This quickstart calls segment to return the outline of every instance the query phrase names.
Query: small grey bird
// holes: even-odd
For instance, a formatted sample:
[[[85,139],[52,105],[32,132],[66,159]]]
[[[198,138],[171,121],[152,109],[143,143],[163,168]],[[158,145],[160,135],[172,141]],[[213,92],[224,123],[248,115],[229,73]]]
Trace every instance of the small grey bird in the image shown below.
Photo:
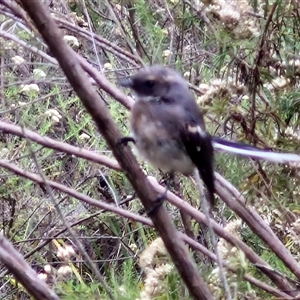
[[[120,86],[129,88],[135,92],[136,96],[136,101],[132,108],[131,113],[130,122],[132,137],[126,137],[121,140],[125,143],[130,141],[134,142],[138,151],[143,158],[154,166],[167,172],[179,172],[185,175],[192,174],[196,168],[208,190],[208,199],[213,206],[214,202],[214,194],[215,190],[214,177],[214,170],[213,166],[214,154],[211,137],[206,131],[202,114],[193,96],[189,90],[187,82],[175,71],[167,67],[159,66],[152,66],[140,70],[137,74],[119,81]]]
[[[137,74],[120,80],[119,84],[134,91],[136,95],[136,101],[132,108],[130,121],[132,137],[124,137],[121,142],[126,143],[130,141],[135,143],[137,149],[142,157],[156,167],[168,172],[179,172],[185,175],[192,174],[196,168],[208,190],[208,199],[213,206],[214,203],[214,194],[215,190],[213,162],[214,158],[214,150],[223,151],[250,158],[278,163],[300,163],[300,156],[292,153],[280,153],[257,148],[253,146],[223,139],[219,137],[211,137],[206,131],[202,114],[193,96],[189,90],[187,82],[174,70],[163,66],[152,66],[140,70]]]

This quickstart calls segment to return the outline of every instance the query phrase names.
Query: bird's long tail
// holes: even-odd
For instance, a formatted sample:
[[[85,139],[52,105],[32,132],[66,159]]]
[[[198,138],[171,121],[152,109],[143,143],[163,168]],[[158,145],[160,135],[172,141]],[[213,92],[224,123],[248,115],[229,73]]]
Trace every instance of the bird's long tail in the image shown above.
[[[237,142],[228,141],[218,137],[212,137],[213,148],[218,151],[222,151],[248,157],[253,159],[269,161],[279,163],[300,162],[300,155],[295,154],[291,153],[281,153],[275,152],[268,150],[261,149],[245,144]]]

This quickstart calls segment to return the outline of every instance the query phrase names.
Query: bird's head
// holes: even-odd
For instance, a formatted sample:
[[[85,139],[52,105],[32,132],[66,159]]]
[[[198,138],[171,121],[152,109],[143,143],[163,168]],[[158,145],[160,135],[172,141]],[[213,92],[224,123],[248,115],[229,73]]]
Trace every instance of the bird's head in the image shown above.
[[[185,89],[188,89],[188,86],[184,79],[175,71],[167,67],[161,66],[149,66],[151,67],[144,68],[138,71],[135,75],[119,80],[119,85],[125,87],[132,89],[136,94],[139,100],[147,101],[151,101],[159,99],[164,96],[168,94],[171,88],[175,86],[179,86]]]

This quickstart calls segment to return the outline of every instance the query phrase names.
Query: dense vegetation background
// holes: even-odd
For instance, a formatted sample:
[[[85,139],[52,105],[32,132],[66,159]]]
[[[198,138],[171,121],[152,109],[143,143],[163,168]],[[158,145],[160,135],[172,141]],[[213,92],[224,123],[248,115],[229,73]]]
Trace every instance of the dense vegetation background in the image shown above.
[[[0,5],[0,125],[1,129],[0,140],[0,218],[2,231],[26,258],[31,267],[40,274],[62,299],[109,299],[102,284],[94,279],[91,269],[76,247],[66,225],[72,227],[78,239],[103,276],[115,299],[191,299],[154,229],[114,213],[101,210],[54,188],[52,194],[44,187],[23,176],[13,174],[3,163],[8,161],[27,171],[39,174],[102,202],[115,204],[136,214],[143,214],[144,210],[124,174],[94,162],[60,150],[53,144],[46,147],[27,138],[25,133],[16,134],[4,124],[17,125],[53,139],[112,157],[111,152],[43,41],[17,1],[1,0]],[[78,53],[112,82],[116,82],[117,78],[131,74],[143,65],[156,64],[168,65],[179,71],[190,83],[198,103],[204,112],[208,130],[211,134],[278,151],[299,153],[299,117],[300,99],[298,77],[300,73],[299,13],[300,5],[296,0],[275,1],[261,0],[178,1],[174,0],[72,1],[44,1],[64,35],[64,40]],[[278,165],[239,158],[223,153],[216,155],[216,170],[238,189],[248,205],[254,207],[260,215],[298,262],[299,258],[299,177],[298,166],[294,164]],[[225,272],[234,299],[272,299],[270,293],[247,282],[243,276],[247,273],[271,285],[271,281],[246,259],[244,253],[220,239],[218,246],[222,256],[236,272]],[[275,269],[278,274],[284,274],[293,283],[294,275],[262,240],[234,213],[219,201],[214,217],[220,225],[243,241]],[[216,299],[225,299],[224,290],[219,281],[215,264],[197,252],[192,254],[202,275]],[[176,227],[203,244],[207,236],[204,228],[192,219],[185,224],[177,208],[167,205]],[[98,90],[123,134],[128,134],[128,109],[102,90]],[[1,268],[1,299],[29,299],[27,292]],[[177,185],[185,200],[199,208],[198,193],[191,178],[178,177]],[[141,161],[146,173],[161,182],[164,174]]]

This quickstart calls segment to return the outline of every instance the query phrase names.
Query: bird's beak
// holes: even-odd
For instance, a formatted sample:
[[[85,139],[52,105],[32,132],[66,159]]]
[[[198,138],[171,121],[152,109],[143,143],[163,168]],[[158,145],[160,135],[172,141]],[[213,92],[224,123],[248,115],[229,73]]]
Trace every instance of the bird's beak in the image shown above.
[[[131,88],[133,85],[133,81],[132,77],[125,77],[127,78],[122,78],[118,80],[118,85],[123,86],[121,87]]]

